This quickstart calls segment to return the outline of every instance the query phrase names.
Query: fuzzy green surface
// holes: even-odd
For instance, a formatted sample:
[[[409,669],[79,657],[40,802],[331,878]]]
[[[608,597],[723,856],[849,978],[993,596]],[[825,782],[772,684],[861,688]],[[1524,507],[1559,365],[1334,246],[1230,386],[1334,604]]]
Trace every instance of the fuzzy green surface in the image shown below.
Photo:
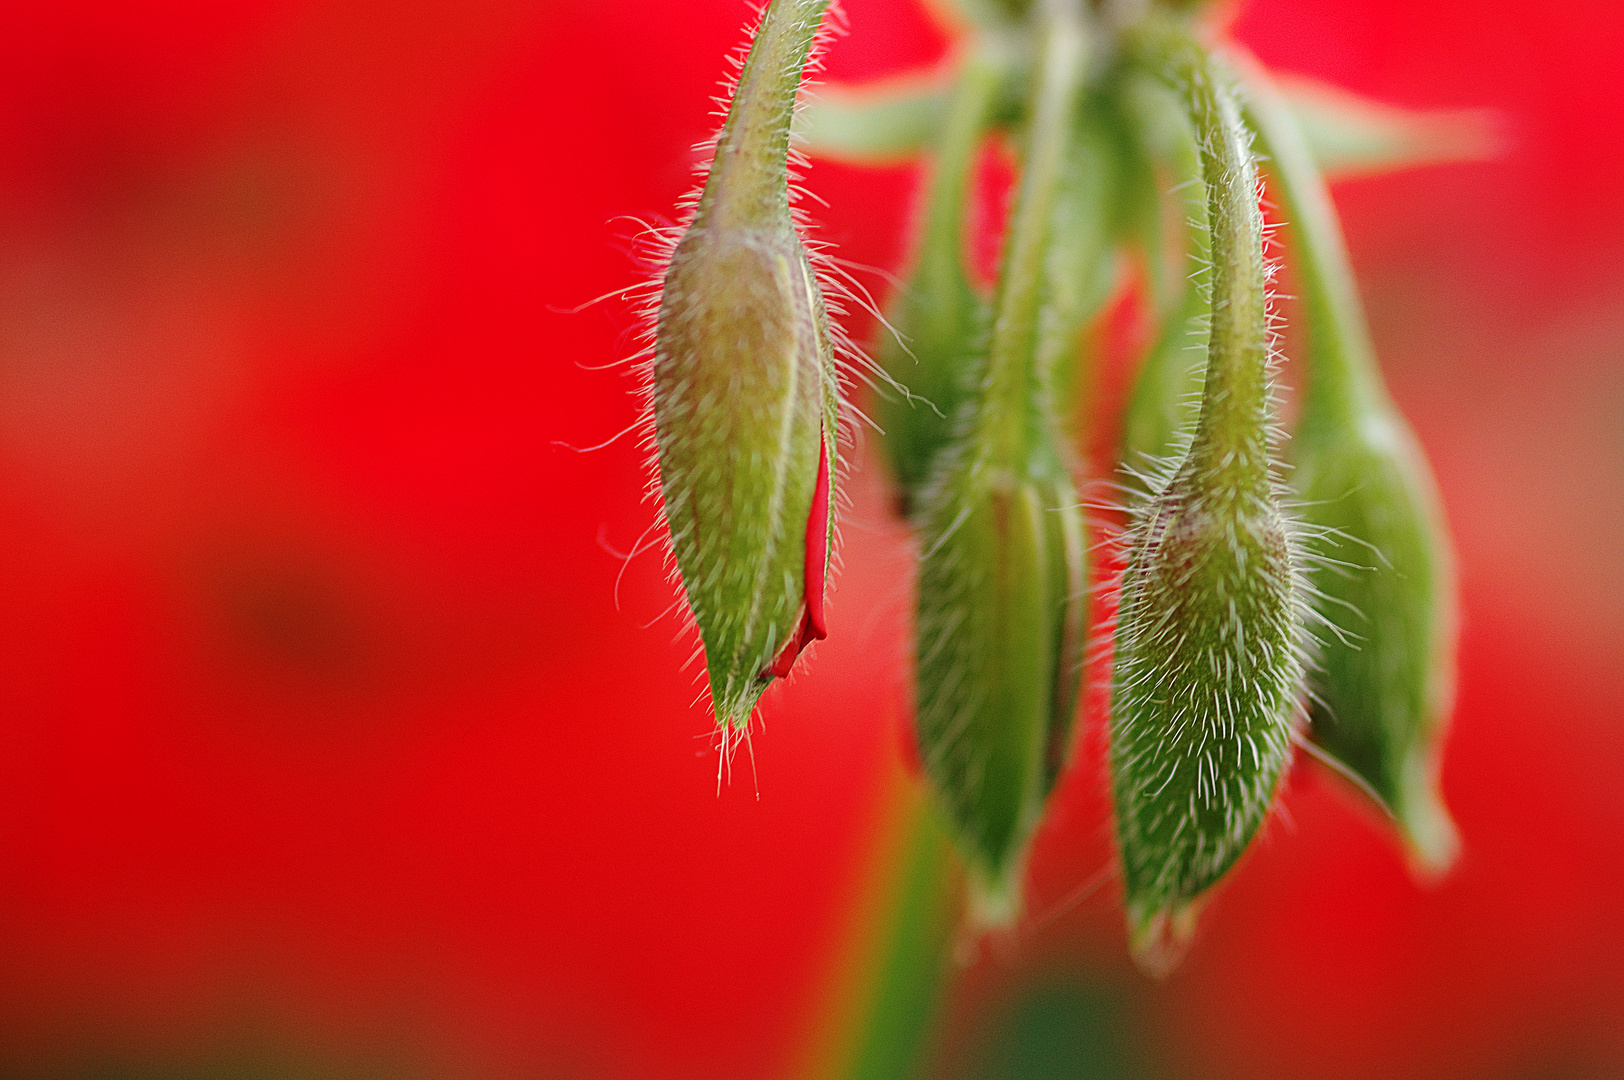
[[[1297,615],[1293,593],[1294,560],[1285,522],[1268,499],[1206,495],[1200,474],[1186,472],[1154,501],[1139,534],[1123,583],[1114,673],[1111,762],[1127,901],[1134,921],[1188,905],[1233,865],[1265,817],[1290,748],[1293,698],[1300,674]]]
[[[1183,98],[1200,153],[1207,198],[1212,313],[1200,410],[1188,447],[1177,469],[1136,515],[1118,612],[1111,734],[1111,767],[1126,900],[1136,955],[1149,970],[1165,973],[1188,938],[1194,902],[1236,862],[1266,817],[1291,747],[1292,721],[1301,674],[1302,618],[1296,538],[1278,506],[1271,466],[1266,281],[1254,160],[1228,80],[1199,46],[1176,27],[1149,28],[1139,47]]]
[[[1051,747],[1065,747],[1076,699],[1075,664],[1081,649],[1080,535],[1055,535],[1058,516],[1049,509],[1067,499],[1055,486],[1017,481],[1010,473],[967,458],[949,469],[929,498],[922,531],[917,629],[917,731],[925,770],[977,885],[992,898],[1013,896],[1025,844],[1039,816],[1051,773]]]
[[[1133,238],[1145,251],[1153,282],[1160,281],[1167,296],[1162,302],[1157,336],[1134,381],[1122,422],[1122,460],[1133,475],[1149,472],[1179,449],[1179,432],[1188,431],[1202,390],[1209,305],[1206,233],[1208,228],[1207,195],[1198,146],[1177,96],[1146,73],[1132,69],[1120,82],[1116,100],[1147,164],[1138,182],[1153,189],[1140,197],[1151,205],[1139,214]]]
[[[1342,633],[1324,632],[1313,676],[1312,728],[1314,740],[1363,779],[1391,809],[1422,864],[1436,871],[1451,862],[1457,846],[1454,830],[1436,792],[1436,749],[1452,703],[1452,660],[1455,623],[1452,573],[1434,486],[1417,444],[1402,419],[1388,409],[1374,406],[1347,423],[1324,427],[1304,423],[1294,447],[1306,521],[1326,533],[1317,546],[1328,559],[1310,572],[1320,610]]]
[[[703,640],[715,714],[720,723],[743,726],[768,681],[761,675],[798,626],[805,597],[805,543],[821,453],[834,451],[834,372],[823,304],[808,260],[786,217],[779,229],[721,231],[695,226],[679,245],[667,275],[656,337],[654,404],[661,487],[671,539],[687,598]]]

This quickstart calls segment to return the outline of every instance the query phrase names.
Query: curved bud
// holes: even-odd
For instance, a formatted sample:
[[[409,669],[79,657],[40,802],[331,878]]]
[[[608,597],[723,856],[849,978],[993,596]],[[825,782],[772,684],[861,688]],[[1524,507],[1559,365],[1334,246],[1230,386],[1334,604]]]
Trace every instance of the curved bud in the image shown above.
[[[652,393],[661,491],[677,567],[703,642],[715,715],[720,724],[741,729],[769,681],[787,675],[802,647],[824,634],[823,603],[832,521],[837,385],[824,299],[789,210],[787,174],[788,133],[801,73],[827,0],[777,1],[766,11],[740,78],[693,221],[673,252],[664,282],[656,331]]]
[[[1330,630],[1319,653],[1311,715],[1313,739],[1363,781],[1395,816],[1419,869],[1430,874],[1447,869],[1458,851],[1458,838],[1437,789],[1439,747],[1452,704],[1455,631],[1455,595],[1452,560],[1438,492],[1423,452],[1387,395],[1377,366],[1332,205],[1291,113],[1256,65],[1246,64],[1251,73],[1249,115],[1266,146],[1289,220],[1307,319],[1308,390],[1292,449],[1305,520],[1322,534],[1323,561],[1312,570],[1316,604]]]
[[[1236,106],[1207,57],[1177,35],[1170,40],[1173,77],[1185,94],[1200,146],[1209,199],[1213,318],[1200,416],[1188,451],[1174,472],[1135,517],[1130,558],[1123,579],[1116,641],[1110,759],[1128,919],[1136,960],[1156,975],[1178,962],[1192,932],[1197,902],[1239,858],[1266,816],[1289,753],[1301,667],[1296,540],[1277,503],[1269,460],[1266,301],[1261,224],[1253,160]]]

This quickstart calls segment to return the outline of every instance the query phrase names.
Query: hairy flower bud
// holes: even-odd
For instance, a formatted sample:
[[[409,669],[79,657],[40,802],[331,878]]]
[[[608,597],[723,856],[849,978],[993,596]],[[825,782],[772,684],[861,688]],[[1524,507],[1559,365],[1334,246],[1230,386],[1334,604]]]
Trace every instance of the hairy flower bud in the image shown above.
[[[1068,751],[1080,675],[1084,620],[1082,520],[1054,428],[1048,373],[1039,367],[1040,329],[1050,232],[1084,70],[1084,31],[1078,11],[1058,5],[1042,25],[1026,158],[1001,275],[985,369],[960,439],[940,456],[932,484],[923,495],[917,635],[917,729],[924,768],[970,871],[979,921],[1004,924],[1016,916],[1025,849]]]
[[[694,219],[672,254],[658,312],[652,390],[661,492],[676,562],[704,647],[715,714],[720,724],[741,729],[769,681],[786,675],[805,644],[824,635],[823,602],[832,523],[837,384],[825,303],[789,207],[787,177],[788,132],[801,72],[827,0],[777,1],[766,11],[740,79]]]
[[[1324,533],[1320,553],[1326,560],[1310,574],[1320,612],[1340,630],[1325,634],[1311,682],[1314,692],[1310,714],[1314,740],[1365,782],[1392,812],[1421,870],[1432,874],[1448,868],[1459,849],[1456,832],[1437,792],[1438,747],[1453,699],[1454,602],[1452,569],[1436,492],[1423,455],[1403,420],[1389,408],[1370,408],[1343,424],[1322,428],[1318,417],[1306,414],[1295,439],[1296,478],[1308,523]]]
[[[918,618],[918,732],[922,760],[973,874],[983,919],[1002,921],[1014,915],[1021,858],[1046,796],[1067,757],[1081,671],[1085,603],[1082,526],[1074,492],[1056,457],[1039,475],[1025,480],[968,456],[948,470],[931,496],[922,528]]]
[[[1396,818],[1420,869],[1434,874],[1448,867],[1459,849],[1455,830],[1437,792],[1438,748],[1452,703],[1455,617],[1453,569],[1441,505],[1423,453],[1383,387],[1328,193],[1288,107],[1255,64],[1244,65],[1251,71],[1249,116],[1264,142],[1290,222],[1307,322],[1308,389],[1292,450],[1307,523],[1319,534],[1322,560],[1311,572],[1316,604],[1327,627],[1313,678],[1312,729],[1314,740],[1367,785]]]
[[[1128,918],[1135,957],[1153,974],[1171,969],[1187,946],[1199,898],[1239,859],[1268,812],[1291,747],[1292,719],[1301,674],[1297,555],[1293,531],[1279,509],[1269,462],[1266,307],[1261,226],[1253,161],[1237,108],[1209,60],[1193,45],[1175,37],[1171,60],[1200,141],[1209,202],[1213,318],[1201,412],[1187,455],[1136,517],[1118,614],[1111,733],[1111,767]]]

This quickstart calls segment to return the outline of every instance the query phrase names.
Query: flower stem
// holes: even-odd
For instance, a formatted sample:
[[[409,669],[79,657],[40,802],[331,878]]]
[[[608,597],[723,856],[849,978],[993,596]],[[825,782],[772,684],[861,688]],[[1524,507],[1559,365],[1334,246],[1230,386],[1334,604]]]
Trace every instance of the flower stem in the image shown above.
[[[1086,43],[1081,11],[1074,0],[1056,0],[1048,5],[1041,22],[1038,68],[1033,83],[1025,160],[994,306],[994,318],[977,435],[980,448],[997,467],[1014,469],[1024,463],[1037,387],[1037,341],[1047,251],[1056,194],[1073,131],[1076,106],[1085,71]]]
[[[1347,418],[1386,400],[1340,225],[1324,180],[1312,157],[1294,116],[1261,66],[1249,56],[1235,51],[1231,54],[1246,80],[1246,116],[1271,164],[1297,254],[1297,274],[1306,316],[1306,337],[1310,376],[1304,403],[1304,423],[1312,427],[1322,418]]]
[[[971,50],[960,69],[946,108],[945,120],[932,151],[931,172],[915,288],[924,294],[945,293],[964,280],[965,200],[981,141],[1008,64],[981,46]]]
[[[1208,477],[1230,476],[1234,490],[1255,488],[1268,474],[1267,298],[1256,166],[1226,74],[1187,32],[1171,24],[1150,21],[1135,34],[1138,53],[1183,96],[1200,151],[1207,192],[1211,303],[1211,327],[1200,414],[1191,448],[1192,465]]]
[[[796,99],[800,88],[804,68],[829,0],[774,0],[764,14],[734,92],[696,216],[696,224],[714,224],[728,229],[778,223],[787,207],[789,133]]]

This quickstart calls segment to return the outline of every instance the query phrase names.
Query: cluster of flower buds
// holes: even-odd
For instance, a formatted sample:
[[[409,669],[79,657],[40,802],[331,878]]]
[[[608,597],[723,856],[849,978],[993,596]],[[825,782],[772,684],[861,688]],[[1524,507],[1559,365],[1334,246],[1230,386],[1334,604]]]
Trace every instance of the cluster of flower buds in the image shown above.
[[[929,179],[910,271],[893,301],[878,358],[887,378],[876,408],[901,510],[918,536],[914,727],[932,800],[968,871],[974,917],[990,925],[1018,916],[1026,852],[1071,753],[1088,638],[1088,528],[1077,496],[1093,381],[1086,331],[1114,294],[1139,282],[1159,326],[1121,416],[1123,486],[1130,491],[1114,630],[1108,751],[1123,899],[1134,956],[1153,974],[1171,969],[1187,947],[1199,908],[1266,823],[1295,747],[1306,747],[1390,812],[1421,871],[1442,872],[1458,844],[1438,791],[1439,744],[1452,702],[1453,571],[1438,498],[1421,450],[1383,388],[1321,172],[1337,163],[1299,128],[1299,108],[1244,54],[1204,39],[1197,4],[1170,0],[955,0],[968,32],[940,89],[836,90],[800,115],[812,153],[851,158],[924,154]],[[828,0],[775,0],[764,10],[690,225],[672,253],[660,305],[651,381],[659,476],[676,564],[705,650],[715,714],[725,732],[743,730],[761,693],[823,629],[840,388],[823,294],[791,210],[787,162],[799,83]],[[1288,220],[1292,266],[1304,298],[1307,390],[1289,448],[1276,418],[1260,160]],[[967,205],[985,145],[1003,136],[1015,152],[1019,170],[995,285],[984,291],[966,267]],[[1376,145],[1365,116],[1345,109],[1342,144]]]

